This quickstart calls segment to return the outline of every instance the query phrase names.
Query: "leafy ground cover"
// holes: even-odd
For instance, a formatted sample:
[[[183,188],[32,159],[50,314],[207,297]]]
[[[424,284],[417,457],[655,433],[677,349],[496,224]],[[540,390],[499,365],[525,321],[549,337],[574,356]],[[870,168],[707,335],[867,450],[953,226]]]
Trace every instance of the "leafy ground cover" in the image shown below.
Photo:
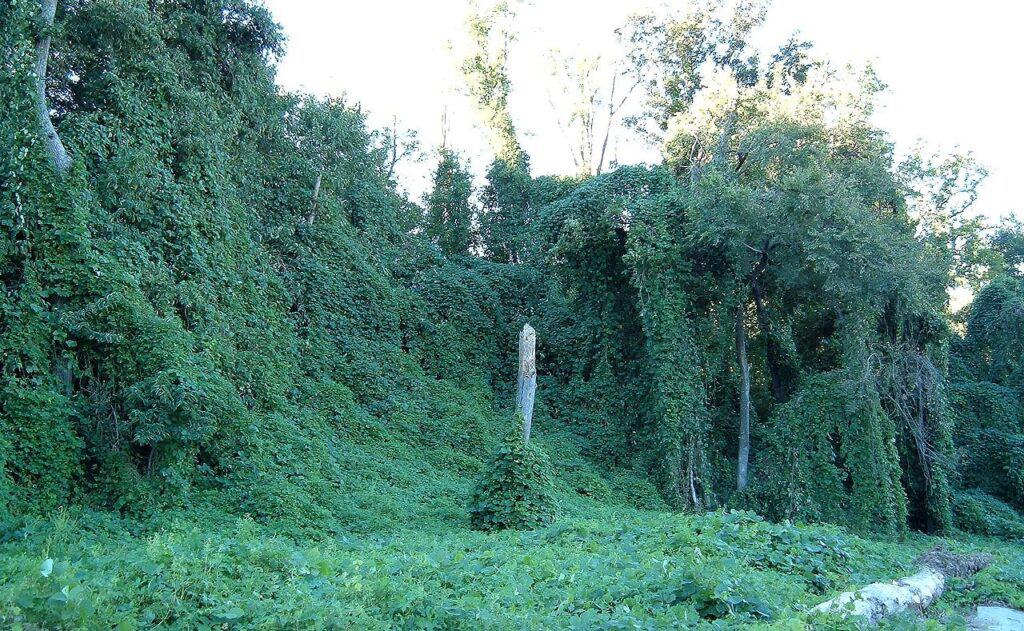
[[[865,540],[834,527],[768,523],[748,511],[691,515],[595,507],[592,518],[570,517],[536,531],[483,534],[459,523],[446,531],[400,530],[379,536],[340,536],[302,540],[277,535],[254,521],[209,511],[169,513],[141,524],[100,513],[59,511],[49,518],[24,520],[8,531],[0,548],[0,605],[7,628],[163,628],[243,628],[656,629],[673,627],[836,628],[837,620],[807,618],[806,609],[843,589],[900,576],[912,569],[915,557],[937,540],[917,535],[901,543]],[[1024,547],[994,540],[945,541],[953,550],[986,549],[996,554],[996,563],[971,579],[957,579],[926,621],[902,618],[886,624],[890,628],[958,628],[972,605],[993,602],[1024,606]]]

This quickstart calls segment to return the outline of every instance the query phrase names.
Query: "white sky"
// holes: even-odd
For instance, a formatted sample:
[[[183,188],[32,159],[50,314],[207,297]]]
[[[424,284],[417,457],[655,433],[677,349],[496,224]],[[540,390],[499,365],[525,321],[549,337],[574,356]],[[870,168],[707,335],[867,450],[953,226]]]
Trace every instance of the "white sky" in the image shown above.
[[[922,138],[935,150],[971,150],[990,172],[976,209],[993,218],[1012,212],[1024,217],[1021,180],[1024,169],[1024,125],[1021,121],[1024,3],[1013,0],[856,0],[776,0],[758,40],[773,46],[797,30],[834,63],[872,64],[889,89],[876,120],[903,149]],[[448,145],[465,153],[479,173],[491,159],[468,98],[459,93],[461,81],[451,43],[463,41],[466,0],[264,0],[288,37],[287,54],[279,66],[279,83],[287,89],[348,98],[362,103],[375,127],[390,125],[396,115],[401,128],[416,129],[426,150],[440,144],[442,114],[447,107],[449,124]],[[611,51],[612,32],[628,15],[663,3],[652,0],[535,0],[520,11],[520,38],[511,48],[512,110],[536,174],[573,172],[572,162],[549,106],[546,53],[553,47],[582,56]],[[408,165],[399,172],[404,186],[418,196],[425,188],[436,156],[430,154],[422,163]],[[623,140],[616,146],[619,162],[657,161],[657,151]]]

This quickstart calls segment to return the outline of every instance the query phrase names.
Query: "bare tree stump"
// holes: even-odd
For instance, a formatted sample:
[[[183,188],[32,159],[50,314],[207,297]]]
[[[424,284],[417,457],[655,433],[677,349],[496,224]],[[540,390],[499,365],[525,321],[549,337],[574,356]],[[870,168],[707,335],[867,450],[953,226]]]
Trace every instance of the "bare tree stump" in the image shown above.
[[[522,416],[523,422],[522,434],[524,442],[528,442],[530,437],[536,390],[536,331],[527,323],[519,335],[519,365],[517,383],[517,412]]]

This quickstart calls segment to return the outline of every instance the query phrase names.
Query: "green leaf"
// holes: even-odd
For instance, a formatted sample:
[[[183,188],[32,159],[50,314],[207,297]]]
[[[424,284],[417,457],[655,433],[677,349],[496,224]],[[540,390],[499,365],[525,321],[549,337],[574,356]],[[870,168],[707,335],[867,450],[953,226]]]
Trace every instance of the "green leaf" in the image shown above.
[[[240,619],[246,614],[242,609],[236,606],[219,613],[214,614],[218,620],[228,622]]]

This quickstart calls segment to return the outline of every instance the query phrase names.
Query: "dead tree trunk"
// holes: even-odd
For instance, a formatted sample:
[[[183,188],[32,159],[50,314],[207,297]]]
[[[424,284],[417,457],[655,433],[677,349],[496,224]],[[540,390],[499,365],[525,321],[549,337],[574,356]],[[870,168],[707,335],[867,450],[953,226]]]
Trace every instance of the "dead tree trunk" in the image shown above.
[[[519,364],[517,384],[517,411],[522,416],[523,422],[522,434],[524,442],[528,442],[530,438],[533,411],[536,389],[536,331],[527,323],[519,335]]]
[[[71,159],[56,131],[52,122],[46,96],[46,81],[48,61],[51,41],[51,33],[55,17],[57,0],[41,0],[41,12],[45,28],[38,38],[36,44],[36,105],[38,122],[43,139],[52,164],[55,170],[60,173],[64,173],[70,168]]]
[[[740,417],[739,440],[737,471],[737,491],[743,491],[747,485],[750,444],[750,368],[747,356],[747,350],[746,329],[744,320],[745,312],[745,305],[741,302],[737,309],[735,328],[735,339],[737,354],[737,359],[740,372]]]
[[[943,574],[931,568],[924,568],[916,574],[890,583],[874,583],[856,591],[844,592],[836,597],[813,608],[812,612],[834,613],[840,617],[863,616],[871,624],[876,624],[881,619],[909,609],[922,611],[942,595],[945,585],[945,578]]]

